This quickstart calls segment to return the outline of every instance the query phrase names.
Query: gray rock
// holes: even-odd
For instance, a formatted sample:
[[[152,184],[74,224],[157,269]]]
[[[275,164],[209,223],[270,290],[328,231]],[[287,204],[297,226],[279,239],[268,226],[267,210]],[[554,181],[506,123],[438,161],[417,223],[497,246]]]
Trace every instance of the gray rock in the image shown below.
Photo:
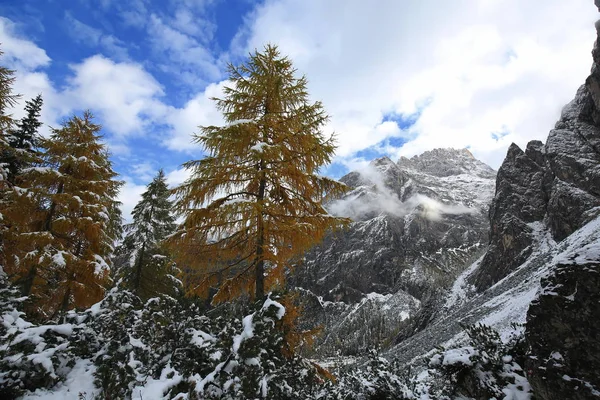
[[[600,206],[600,50],[597,40],[593,52],[594,63],[591,74],[570,103],[563,109],[560,120],[556,124],[555,129],[551,130],[545,145],[538,141],[529,142],[525,153],[514,144],[510,146],[506,158],[498,172],[495,196],[490,209],[490,233],[489,250],[478,272],[471,277],[471,282],[481,292],[503,278],[527,257],[531,240],[526,231],[525,224],[537,221],[544,221],[551,231],[555,240],[562,240],[589,221],[597,214],[593,210]]]
[[[600,264],[590,263],[582,265],[574,264],[559,265],[550,277],[542,281],[542,293],[531,305],[528,312],[525,338],[529,349],[526,365],[529,381],[536,396],[543,400],[588,399],[600,397],[600,331],[599,327],[600,315]]]
[[[405,158],[396,163],[386,157],[374,160],[366,170],[349,173],[340,180],[354,189],[341,199],[328,205],[330,212],[352,217],[354,221],[347,230],[329,236],[318,246],[306,255],[302,268],[298,268],[291,280],[293,285],[304,289],[306,295],[320,297],[327,307],[318,307],[314,300],[306,300],[313,305],[307,314],[307,326],[323,324],[328,336],[317,341],[316,347],[322,356],[342,351],[348,354],[370,346],[394,340],[400,330],[414,331],[422,328],[431,317],[443,289],[449,286],[463,269],[483,252],[488,234],[487,214],[493,191],[495,172],[488,166],[475,159],[468,150],[437,149],[409,159]],[[365,299],[381,299],[380,295],[391,296],[384,301],[364,303]],[[421,312],[417,311],[422,300],[426,306]],[[405,321],[409,315],[413,317],[409,327]],[[332,315],[346,322],[341,325]],[[359,304],[361,312],[353,311]],[[358,331],[352,334],[350,327]]]

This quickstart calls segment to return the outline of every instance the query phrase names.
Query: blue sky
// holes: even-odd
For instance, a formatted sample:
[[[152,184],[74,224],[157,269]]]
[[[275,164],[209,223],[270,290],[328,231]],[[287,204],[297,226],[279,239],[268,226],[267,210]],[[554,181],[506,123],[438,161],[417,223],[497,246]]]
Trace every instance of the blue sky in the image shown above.
[[[593,22],[599,16],[590,0],[553,0],[525,2],[518,0],[457,0],[449,3],[432,0],[381,1],[376,4],[355,0],[161,0],[6,0],[0,3],[0,43],[5,54],[0,62],[18,70],[16,89],[26,100],[41,92],[45,100],[43,121],[56,127],[64,118],[90,108],[100,122],[116,168],[126,183],[121,196],[127,214],[159,167],[166,169],[171,185],[181,182],[188,174],[179,166],[188,159],[202,157],[201,149],[189,142],[198,125],[223,123],[209,97],[220,96],[227,77],[224,70],[228,62],[242,63],[249,51],[273,42],[292,58],[300,73],[306,74],[312,99],[322,101],[331,118],[324,131],[337,133],[339,147],[334,163],[323,172],[336,177],[384,154],[394,159],[439,147],[468,147],[476,156],[497,169],[511,142],[524,146],[528,140],[544,138],[589,71],[591,47],[595,37]],[[18,107],[13,113],[18,118],[22,112]]]

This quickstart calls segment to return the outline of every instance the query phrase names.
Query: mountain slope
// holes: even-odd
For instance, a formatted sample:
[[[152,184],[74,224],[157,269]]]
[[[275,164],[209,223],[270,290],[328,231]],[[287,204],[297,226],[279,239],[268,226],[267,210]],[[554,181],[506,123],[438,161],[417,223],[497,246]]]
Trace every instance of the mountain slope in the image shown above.
[[[342,351],[346,354],[354,354],[370,346],[391,340],[409,317],[414,316],[421,307],[427,308],[439,298],[439,293],[454,281],[455,277],[484,250],[487,239],[487,220],[488,206],[492,198],[495,173],[490,167],[475,159],[468,150],[437,149],[409,159],[403,158],[396,163],[386,157],[375,160],[359,172],[352,172],[340,179],[353,189],[343,197],[327,205],[331,213],[351,217],[354,221],[348,229],[330,236],[306,256],[303,267],[298,269],[293,279],[294,286],[304,288],[306,324],[323,324],[328,334],[317,343],[317,351],[321,354],[330,354]]]
[[[388,354],[403,363],[418,365],[420,360],[429,360],[436,346],[455,347],[466,343],[464,326],[480,323],[496,328],[504,339],[514,335],[522,336],[527,353],[521,354],[528,381],[526,385],[536,397],[544,400],[600,398],[600,306],[600,161],[600,28],[599,37],[594,46],[592,72],[573,100],[563,109],[561,117],[549,134],[547,142],[531,141],[524,151],[512,144],[498,172],[495,195],[490,208],[490,242],[486,253],[469,267],[457,278],[440,309],[433,311],[423,330],[413,331],[413,335],[400,335]]]

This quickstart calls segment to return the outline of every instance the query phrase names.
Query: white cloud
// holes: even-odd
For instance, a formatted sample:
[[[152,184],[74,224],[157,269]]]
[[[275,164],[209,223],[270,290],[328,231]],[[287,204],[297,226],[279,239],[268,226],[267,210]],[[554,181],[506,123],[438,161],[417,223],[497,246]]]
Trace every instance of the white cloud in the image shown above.
[[[57,94],[48,76],[41,70],[51,64],[51,60],[44,50],[39,47],[33,42],[19,36],[16,31],[17,26],[10,20],[0,17],[0,48],[4,53],[0,60],[1,65],[6,66],[15,70],[15,81],[12,92],[21,96],[16,106],[11,111],[13,118],[19,119],[25,116],[23,108],[24,102],[42,93],[46,104],[42,109],[40,121],[53,126],[57,126],[59,117],[65,110],[63,104],[57,100]],[[47,125],[40,129],[41,134],[48,135],[50,131]]]
[[[190,170],[183,168],[178,168],[166,174],[167,183],[170,187],[174,187],[181,184],[189,178],[191,174]]]
[[[77,42],[93,47],[98,47],[104,50],[106,54],[119,60],[128,60],[129,58],[127,49],[125,43],[112,35],[103,33],[100,29],[97,29],[86,24],[73,17],[70,13],[66,12],[64,20],[71,37]]]
[[[371,189],[360,187],[350,192],[345,198],[334,201],[328,205],[328,210],[334,215],[348,217],[354,220],[359,220],[381,214],[388,214],[400,217],[416,212],[425,218],[435,221],[441,220],[444,215],[455,215],[476,213],[477,211],[461,204],[445,204],[421,194],[413,195],[405,201],[401,201],[397,194],[388,188],[384,181],[384,177],[376,168],[369,164],[362,164],[359,169],[356,169],[365,181],[375,186]]]
[[[356,0],[323,1],[315,0],[282,0],[266,2],[258,8],[233,46],[240,54],[273,41],[294,60],[296,67],[309,78],[309,91],[315,99],[321,99],[332,117],[328,130],[335,130],[339,138],[338,154],[343,158],[351,157],[356,150],[374,145],[386,136],[397,136],[395,129],[386,134],[377,128],[388,113],[409,115],[421,110],[417,123],[404,135],[411,139],[402,149],[396,149],[391,155],[412,155],[436,147],[470,147],[475,155],[497,167],[512,140],[523,146],[529,139],[544,139],[557,118],[561,107],[571,99],[589,71],[590,51],[595,35],[593,21],[598,16],[588,0],[530,2],[518,0],[460,0],[449,2],[426,0],[386,1],[374,4]],[[509,134],[497,141],[491,135],[504,130]]]
[[[166,117],[167,122],[173,127],[171,136],[165,139],[164,144],[169,148],[175,150],[189,152],[198,152],[199,148],[197,144],[192,143],[192,133],[199,133],[199,126],[220,125],[225,124],[221,114],[216,108],[215,103],[211,98],[223,96],[223,87],[227,85],[228,81],[223,81],[218,83],[214,83],[207,86],[204,91],[200,93],[186,103],[182,108],[178,109],[172,108],[168,113]]]
[[[180,31],[188,35],[195,37],[199,40],[206,42],[210,41],[213,37],[217,27],[215,23],[205,18],[200,18],[190,9],[186,7],[180,7],[176,10],[171,23]]]
[[[129,177],[124,177],[125,184],[122,187],[119,193],[118,200],[122,203],[121,210],[123,214],[123,218],[128,222],[132,221],[131,213],[136,204],[140,201],[142,195],[146,190],[146,185],[141,185],[135,184]]]
[[[157,53],[167,58],[168,62],[163,62],[162,67],[163,69],[176,75],[178,79],[188,84],[197,85],[201,81],[210,82],[219,79],[221,75],[221,71],[215,58],[210,49],[198,41],[193,37],[173,27],[167,23],[158,15],[152,14],[149,19],[148,26],[148,32],[149,38]],[[176,20],[180,27],[187,27],[180,22]]]
[[[113,133],[119,135],[141,134],[146,125],[159,120],[168,108],[159,99],[163,94],[163,90],[160,84],[141,65],[133,63],[116,63],[100,55],[85,59],[82,63],[70,65],[74,75],[69,80],[69,87],[62,95],[72,109],[83,109],[88,108],[100,114],[103,125]]]
[[[0,17],[0,50],[4,52],[2,61],[5,66],[16,69],[34,70],[40,67],[47,66],[51,60],[43,49],[40,48],[32,42],[19,37],[16,32],[16,25],[10,20],[6,18]]]

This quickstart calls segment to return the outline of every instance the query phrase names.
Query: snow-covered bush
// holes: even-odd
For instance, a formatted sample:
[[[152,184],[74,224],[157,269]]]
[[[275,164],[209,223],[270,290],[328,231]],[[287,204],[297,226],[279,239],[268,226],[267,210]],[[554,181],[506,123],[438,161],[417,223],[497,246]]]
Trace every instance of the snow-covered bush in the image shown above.
[[[68,340],[74,328],[69,324],[43,325],[35,325],[25,320],[21,304],[27,299],[19,297],[18,291],[11,287],[0,268],[0,398],[13,398],[28,390],[40,387],[50,387],[61,381],[61,372],[73,362],[67,350],[69,346]]]
[[[395,361],[390,361],[380,355],[376,349],[370,349],[365,364],[350,369],[341,368],[335,381],[327,382],[316,398],[320,399],[343,400],[396,400],[412,399],[412,393],[408,385],[408,378],[410,371],[406,371]]]
[[[0,295],[1,326],[0,331],[0,395],[4,398],[13,398],[33,391],[38,395],[59,390],[67,396],[78,396],[80,387],[75,382],[92,381],[85,389],[85,398],[146,399],[150,398],[225,399],[267,398],[272,399],[311,399],[322,381],[314,364],[283,350],[286,309],[273,294],[264,302],[255,304],[242,319],[234,317],[235,311],[226,307],[204,313],[201,306],[190,300],[178,300],[165,295],[150,299],[144,303],[130,291],[114,288],[108,292],[102,301],[82,312],[70,312],[63,317],[61,324],[37,325],[26,321],[19,308],[22,301],[4,282]]]
[[[523,341],[523,335],[516,329],[514,335],[506,341],[502,340],[499,334],[492,328],[486,325],[478,324],[466,328],[466,332],[469,338],[469,343],[465,346],[447,349],[441,349],[430,359],[429,366],[433,379],[430,391],[441,398],[453,398],[459,395],[474,397],[516,399],[527,398],[526,394],[530,392],[530,386],[518,361],[524,356]]]

